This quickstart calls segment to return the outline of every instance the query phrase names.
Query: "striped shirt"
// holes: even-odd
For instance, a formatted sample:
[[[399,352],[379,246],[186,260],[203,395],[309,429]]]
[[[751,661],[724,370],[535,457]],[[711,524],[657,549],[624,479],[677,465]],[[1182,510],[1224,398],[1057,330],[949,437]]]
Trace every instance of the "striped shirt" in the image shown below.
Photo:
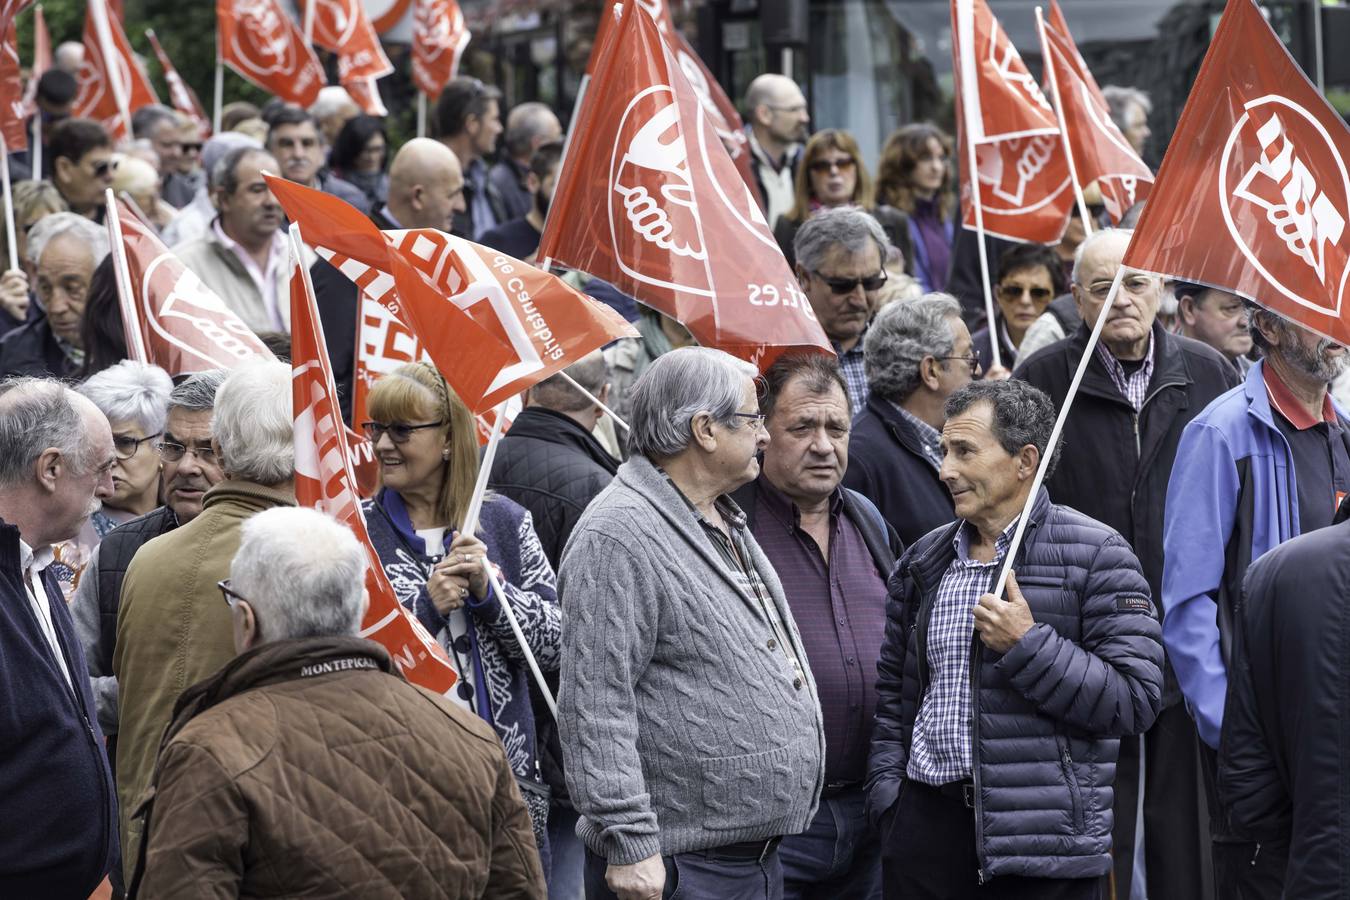
[[[893,407],[900,415],[915,431],[920,443],[925,458],[937,469],[941,469],[943,458],[940,442],[941,432],[908,411],[898,404],[892,403]]]
[[[1137,413],[1141,410],[1146,397],[1154,366],[1154,343],[1150,335],[1148,350],[1142,365],[1137,368],[1133,373],[1127,374],[1123,365],[1107,348],[1104,343],[1097,343],[1097,354],[1101,359],[1112,381],[1121,394],[1132,406]]]
[[[996,539],[994,560],[985,563],[969,558],[970,537],[974,526],[963,522],[953,539],[956,555],[940,582],[927,633],[927,652],[930,682],[914,724],[906,776],[933,786],[971,778],[972,771],[972,696],[970,670],[972,644],[975,637],[973,610],[981,596],[991,590],[1016,528],[1015,518]]]

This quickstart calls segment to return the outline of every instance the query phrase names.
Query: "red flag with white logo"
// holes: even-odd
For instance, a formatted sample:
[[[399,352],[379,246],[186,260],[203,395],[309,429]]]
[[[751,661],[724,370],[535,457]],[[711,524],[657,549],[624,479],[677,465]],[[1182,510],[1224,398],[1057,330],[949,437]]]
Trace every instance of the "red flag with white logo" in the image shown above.
[[[128,140],[131,136],[131,115],[142,107],[158,103],[158,98],[146,74],[135,57],[120,21],[109,13],[106,0],[88,0],[83,36],[85,51],[78,78],[79,92],[72,107],[74,115],[98,120],[115,140]]]
[[[635,0],[624,0],[621,21],[609,34],[578,115],[537,255],[598,276],[686,325],[701,344],[722,349],[764,367],[785,348],[831,350],[807,298],[783,257],[756,200],[745,185],[692,85],[650,16],[638,13]]]
[[[312,38],[315,44],[337,54],[339,81],[362,109],[368,115],[385,116],[387,112],[374,85],[374,81],[392,72],[394,68],[385,54],[378,36],[370,21],[360,0],[308,0],[299,4],[303,16],[308,2],[314,2]]]
[[[45,21],[43,8],[40,4],[34,8],[34,53],[29,78],[23,96],[23,112],[26,117],[37,113],[36,95],[38,83],[41,77],[52,65],[52,51],[50,37]]]
[[[458,2],[454,0],[414,0],[414,16],[412,50],[412,76],[417,89],[431,98],[438,97],[446,84],[456,76],[463,53],[471,38]]]
[[[167,85],[172,106],[179,112],[188,117],[197,124],[200,133],[209,134],[211,124],[195,92],[181,77],[165,52],[152,29],[147,29],[145,33],[160,64]]]
[[[1085,67],[1072,38],[1047,22],[1040,32],[1047,74],[1063,123],[1065,135],[1073,157],[1074,169],[1080,188],[1097,181],[1112,222],[1118,223],[1130,207],[1147,196],[1153,180],[1153,173],[1142,161],[1111,118],[1108,105],[1095,83],[1084,78]]]
[[[1350,129],[1309,81],[1251,0],[1229,0],[1193,87],[1124,260],[1124,265],[1237,293],[1335,341],[1350,345],[1346,282],[1350,274],[1350,176]]]
[[[967,140],[974,142],[984,232],[1015,241],[1056,243],[1062,235],[1075,199],[1067,161],[1060,143],[1059,129],[1053,109],[984,0],[951,0],[952,46],[960,150],[963,226],[976,229]]]
[[[292,20],[284,13],[276,0],[216,0],[218,52],[221,60],[248,81],[286,101],[307,108],[313,104],[325,82],[325,74],[312,49],[305,43],[303,35]]]
[[[295,465],[295,491],[298,504],[318,509],[351,528],[367,553],[365,584],[369,600],[360,635],[385,646],[407,681],[443,695],[451,691],[458,678],[443,649],[400,604],[370,541],[354,475],[348,463],[347,431],[339,415],[331,367],[312,290],[307,289],[303,266],[296,264],[291,283],[291,303]]]
[[[11,17],[7,22],[0,19],[0,135],[3,139],[6,152],[22,152],[28,145],[25,120],[28,115],[23,98],[24,87],[21,75],[21,67],[17,49],[16,27]]]

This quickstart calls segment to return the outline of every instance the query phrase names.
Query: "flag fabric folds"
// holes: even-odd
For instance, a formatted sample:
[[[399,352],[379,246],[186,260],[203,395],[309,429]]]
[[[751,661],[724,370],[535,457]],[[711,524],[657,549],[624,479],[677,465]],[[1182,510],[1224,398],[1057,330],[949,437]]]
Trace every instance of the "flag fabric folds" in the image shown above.
[[[448,82],[456,76],[463,52],[472,38],[457,0],[415,0],[412,48],[412,76],[417,89],[429,97],[437,98]]]
[[[79,92],[73,104],[73,115],[98,120],[115,140],[126,140],[131,138],[131,114],[141,107],[157,103],[158,98],[145,73],[136,59],[119,19],[110,14],[106,0],[88,0],[83,36],[85,52],[79,75]]]
[[[45,20],[43,8],[39,3],[34,9],[34,53],[30,71],[30,75],[23,94],[23,116],[33,116],[38,110],[36,100],[37,85],[41,77],[52,65],[52,50],[50,36]],[[17,51],[13,58],[17,59]]]
[[[605,32],[592,79],[580,109],[537,255],[603,278],[636,298],[685,324],[702,345],[720,348],[765,368],[787,347],[831,351],[808,300],[783,257],[756,200],[737,171],[697,93],[650,16],[639,13],[635,0],[624,0],[619,23]]]
[[[388,115],[374,82],[394,70],[383,49],[380,40],[368,17],[360,0],[308,0],[301,5],[302,11],[307,3],[314,3],[312,37],[315,44],[337,54],[339,81],[367,115],[381,116]]]
[[[211,123],[195,92],[181,77],[165,52],[152,29],[147,29],[145,33],[160,64],[169,90],[170,102],[176,110],[196,123],[201,132],[210,133]]]
[[[1347,321],[1347,278],[1350,274],[1350,173],[1350,130],[1297,65],[1251,0],[1229,0],[1187,101],[1124,260],[1127,266],[1235,292],[1339,343],[1350,344],[1350,325]]]
[[[325,74],[312,49],[305,43],[303,35],[275,0],[216,0],[218,53],[220,60],[248,81],[286,101],[307,108],[313,104],[325,82]]]
[[[26,108],[17,43],[15,17],[31,4],[31,0],[0,0],[0,133],[7,153],[20,152],[27,148],[28,142],[24,119],[32,112]],[[35,91],[35,83],[29,86]]]

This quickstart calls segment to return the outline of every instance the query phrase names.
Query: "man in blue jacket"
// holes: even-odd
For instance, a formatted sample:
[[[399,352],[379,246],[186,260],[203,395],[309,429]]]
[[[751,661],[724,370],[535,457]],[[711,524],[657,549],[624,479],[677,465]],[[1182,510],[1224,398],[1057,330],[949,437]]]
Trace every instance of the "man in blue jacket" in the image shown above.
[[[878,671],[878,705],[869,768],[869,809],[881,825],[886,896],[917,898],[980,897],[1099,898],[1103,876],[1111,869],[1112,789],[1120,736],[1143,733],[1161,708],[1163,682],[1160,629],[1139,562],[1118,532],[1038,492],[1003,600],[989,593],[999,576],[1056,416],[1052,403],[1042,391],[1021,381],[978,381],[954,393],[946,406],[942,476],[954,499],[957,521],[927,534],[905,553],[890,580],[886,627]]]
[[[0,792],[4,821],[0,829],[0,897],[86,900],[112,865],[116,844],[116,808],[111,777],[80,644],[51,565],[54,544],[75,537],[90,514],[113,492],[111,469],[116,459],[109,423],[92,403],[53,380],[22,378],[0,383],[0,699]]]

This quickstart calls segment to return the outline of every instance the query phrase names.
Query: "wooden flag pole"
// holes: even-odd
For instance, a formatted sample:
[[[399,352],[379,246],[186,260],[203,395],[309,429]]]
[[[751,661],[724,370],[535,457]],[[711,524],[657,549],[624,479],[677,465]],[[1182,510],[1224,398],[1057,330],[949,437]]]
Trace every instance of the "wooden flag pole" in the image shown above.
[[[1051,59],[1051,49],[1046,34],[1046,28],[1041,7],[1037,6],[1035,10],[1038,31],[1042,47],[1045,69],[1050,85],[1060,130],[1060,135],[1081,220],[1083,224],[1085,238],[1093,233],[1091,220],[1081,185],[1078,178],[1058,83],[1054,65]]]
[[[123,327],[129,358],[142,363],[149,362],[135,297],[132,286],[114,194],[111,188],[106,188],[105,193],[106,220],[113,257],[115,279],[123,321]]]

